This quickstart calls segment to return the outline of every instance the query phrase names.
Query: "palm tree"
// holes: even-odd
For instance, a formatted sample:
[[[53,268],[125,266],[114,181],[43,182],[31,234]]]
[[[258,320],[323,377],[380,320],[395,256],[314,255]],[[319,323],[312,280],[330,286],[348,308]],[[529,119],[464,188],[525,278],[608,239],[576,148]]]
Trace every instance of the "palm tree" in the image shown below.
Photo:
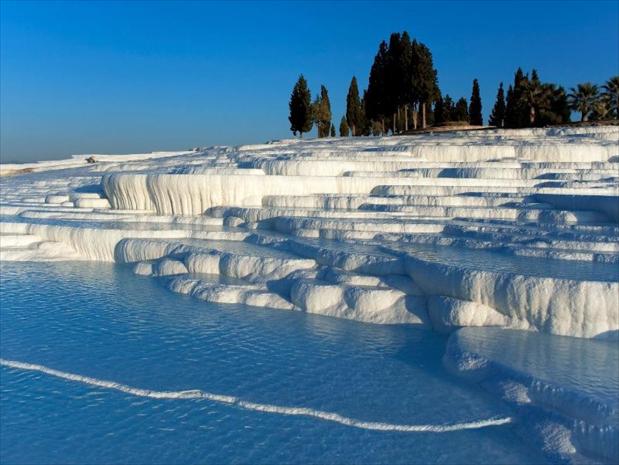
[[[521,95],[523,103],[525,103],[529,110],[529,122],[530,126],[535,126],[539,111],[545,109],[548,105],[550,94],[549,89],[541,83],[536,74],[530,79],[526,79],[522,82]]]
[[[576,88],[570,88],[571,92],[568,97],[571,108],[581,113],[581,122],[588,121],[588,117],[591,112],[598,97],[598,87],[592,83],[586,82],[588,83],[578,84]]]
[[[610,113],[615,119],[619,119],[619,76],[614,76],[607,81],[602,87],[604,91],[603,95],[607,100],[609,104]]]
[[[612,117],[611,107],[610,109],[611,100],[604,95],[603,95],[595,101],[593,105],[593,110],[590,116],[591,120],[605,120]]]

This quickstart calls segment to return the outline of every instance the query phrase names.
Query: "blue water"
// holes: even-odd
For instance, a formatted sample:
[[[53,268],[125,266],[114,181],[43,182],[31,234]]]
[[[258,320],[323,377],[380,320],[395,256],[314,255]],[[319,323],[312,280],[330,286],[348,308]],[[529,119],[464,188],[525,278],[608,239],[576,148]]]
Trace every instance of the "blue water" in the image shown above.
[[[615,412],[619,412],[619,345],[616,337],[608,340],[599,340],[544,334],[532,332],[488,327],[480,328],[463,328],[457,335],[458,351],[479,355],[518,373],[525,373],[530,377],[561,388],[565,392],[574,392],[608,406]],[[619,424],[619,418],[615,418],[615,422]]]
[[[437,334],[412,327],[371,325],[294,312],[208,304],[168,292],[156,280],[137,277],[124,267],[100,264],[2,264],[0,276],[0,357],[37,364],[64,371],[153,390],[178,390],[195,389],[236,396],[254,402],[319,409],[366,421],[412,424],[450,424],[512,415],[507,406],[476,388],[448,375],[441,365],[446,340]],[[514,424],[444,433],[411,433],[370,431],[313,418],[250,411],[201,399],[186,400],[145,398],[28,371],[1,366],[0,371],[0,463],[338,463],[510,463],[544,463],[544,457],[514,433]]]

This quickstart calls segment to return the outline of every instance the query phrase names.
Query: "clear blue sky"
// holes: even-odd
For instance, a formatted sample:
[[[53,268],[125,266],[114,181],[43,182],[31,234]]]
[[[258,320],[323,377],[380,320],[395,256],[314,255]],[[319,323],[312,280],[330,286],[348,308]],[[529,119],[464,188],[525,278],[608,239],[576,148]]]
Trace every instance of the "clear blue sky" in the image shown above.
[[[342,115],[347,87],[353,74],[365,88],[370,67],[380,41],[394,31],[406,31],[431,47],[442,91],[455,97],[470,96],[472,78],[479,78],[485,117],[491,108],[499,81],[510,81],[517,66],[537,68],[542,79],[569,87],[586,80],[600,83],[619,72],[619,1],[583,2],[558,1],[542,2],[325,2],[167,2],[163,1],[103,2],[33,2],[0,0],[1,95],[0,101],[1,157],[3,161],[61,158],[74,153],[151,151],[217,144],[239,144],[291,136],[287,119],[289,93],[300,72],[305,75],[314,93],[323,82],[329,89],[336,126]]]

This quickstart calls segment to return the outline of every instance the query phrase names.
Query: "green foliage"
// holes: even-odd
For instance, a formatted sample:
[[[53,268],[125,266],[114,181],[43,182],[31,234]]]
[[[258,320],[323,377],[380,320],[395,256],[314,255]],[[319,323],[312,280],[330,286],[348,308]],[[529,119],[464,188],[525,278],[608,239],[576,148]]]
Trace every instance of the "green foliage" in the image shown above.
[[[406,123],[412,119],[410,112],[411,107],[415,110],[413,114],[420,109],[429,111],[430,105],[438,96],[437,73],[433,66],[432,54],[427,46],[415,40],[411,41],[408,32],[392,33],[389,39],[389,45],[385,41],[381,42],[370,71],[369,81],[365,105],[366,116],[368,121],[381,121],[381,127],[388,126],[407,130]],[[367,132],[370,125],[368,124],[363,132]]]
[[[348,137],[350,134],[350,129],[349,127],[345,116],[342,116],[339,128],[339,131],[340,137]]]
[[[570,108],[581,113],[581,121],[588,121],[590,115],[594,108],[594,105],[597,101],[599,97],[598,88],[595,84],[588,83],[578,84],[576,88],[570,88],[571,93],[568,96],[568,101]]]
[[[600,87],[591,83],[586,83],[578,84],[576,88],[572,88],[570,94],[566,97],[570,108],[581,113],[581,121],[615,119],[619,119],[619,76],[613,76]]]
[[[368,87],[365,102],[365,108],[367,117],[371,119],[380,120],[384,120],[391,112],[388,99],[387,76],[388,49],[387,43],[383,41],[379,44],[379,49],[374,59],[370,72]]]
[[[351,128],[353,136],[358,136],[362,134],[364,121],[364,117],[362,105],[360,100],[358,87],[356,77],[353,75],[349,88],[347,96],[346,115],[346,119],[349,127]]]
[[[332,118],[330,102],[327,89],[324,85],[321,85],[320,96],[316,98],[316,100],[313,105],[313,120],[317,127],[318,135],[319,138],[328,137],[330,132],[331,124],[331,116]]]
[[[447,93],[443,101],[443,109],[442,122],[445,123],[452,120],[452,114],[454,111],[454,104],[452,99],[449,95]]]
[[[368,86],[361,99],[356,76],[351,79],[346,101],[346,112],[340,123],[340,136],[353,136],[385,134],[389,129],[394,133],[408,129],[411,122],[416,129],[419,118],[423,127],[428,123],[438,125],[454,122],[469,122],[474,125],[483,125],[482,105],[478,80],[474,80],[469,106],[464,97],[454,103],[447,93],[443,99],[438,84],[437,72],[434,67],[432,53],[426,45],[410,38],[409,33],[391,33],[388,43],[381,40],[370,71]],[[579,84],[568,96],[562,87],[541,81],[535,68],[527,75],[519,66],[505,95],[503,83],[499,85],[496,100],[488,123],[499,128],[536,127],[553,124],[563,124],[570,121],[571,108],[581,113],[583,121],[613,118],[619,119],[619,76],[611,77],[599,90],[596,85],[589,83]],[[319,138],[335,134],[327,88],[321,85],[320,94],[312,105],[307,83],[301,74],[291,94],[289,120],[294,134],[308,132],[315,122]]]
[[[545,110],[549,106],[550,100],[550,95],[547,87],[542,85],[538,77],[536,70],[532,70],[531,78],[526,77],[523,80],[520,88],[521,92],[520,99],[520,107],[522,112],[521,119],[528,117],[528,126],[532,127],[536,126],[537,118],[541,110]]]
[[[603,91],[602,95],[607,103],[609,111],[609,115],[608,116],[615,119],[619,119],[619,76],[614,76],[609,79],[602,87]]]
[[[363,135],[368,136],[370,135],[370,120],[366,117],[365,104],[367,93],[366,89],[363,94],[363,97],[360,102],[359,121],[359,135]]]
[[[536,126],[544,126],[554,124],[561,124],[570,121],[570,117],[571,111],[568,104],[567,96],[564,89],[553,84],[542,84],[544,90],[544,94],[545,99],[544,104],[539,107],[539,111],[536,122]]]
[[[564,90],[554,84],[541,82],[536,70],[532,70],[530,77],[519,68],[514,75],[514,84],[508,89],[505,113],[505,127],[511,128],[532,127],[538,127],[550,124],[561,124],[569,121],[570,115]]]
[[[437,72],[433,65],[433,58],[431,52],[427,46],[417,41],[413,41],[412,48],[412,82],[413,86],[412,93],[412,99],[414,104],[421,109],[422,115],[422,127],[426,128],[426,110],[430,105],[432,101],[436,100],[439,94]]]
[[[509,128],[517,127],[516,106],[514,92],[511,83],[508,88],[506,100],[506,107],[505,114],[504,127]]]
[[[505,123],[505,115],[506,107],[503,87],[503,83],[501,82],[498,89],[497,94],[496,100],[491,114],[489,118],[489,124],[498,128],[503,128]]]
[[[472,93],[470,101],[469,110],[469,114],[470,124],[479,126],[483,125],[482,109],[482,105],[478,80],[474,78],[473,84]]]
[[[298,80],[294,87],[290,98],[289,107],[290,110],[289,121],[291,125],[290,128],[294,135],[299,133],[301,137],[304,132],[308,132],[311,130],[313,123],[312,112],[311,95],[305,79],[301,74]]]
[[[442,96],[439,96],[436,101],[435,103],[434,112],[434,125],[440,125],[446,122],[445,118],[446,114],[445,116],[444,104]]]
[[[460,122],[469,122],[468,106],[465,98],[461,97],[456,103],[452,110],[450,120]]]

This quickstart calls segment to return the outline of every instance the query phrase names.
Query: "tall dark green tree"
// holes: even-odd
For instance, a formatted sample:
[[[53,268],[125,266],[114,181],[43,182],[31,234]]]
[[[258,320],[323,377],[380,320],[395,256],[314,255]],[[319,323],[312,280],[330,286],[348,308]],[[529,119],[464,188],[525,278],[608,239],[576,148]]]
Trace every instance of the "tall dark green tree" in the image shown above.
[[[313,116],[318,132],[318,137],[320,138],[329,136],[331,125],[331,118],[332,118],[330,102],[327,89],[324,85],[321,85],[320,96],[317,97],[313,107]]]
[[[556,85],[548,83],[543,85],[545,89],[544,94],[548,100],[540,109],[537,118],[537,125],[542,126],[554,124],[563,124],[570,121],[571,110],[570,110],[566,93],[564,88]]]
[[[399,43],[397,70],[398,74],[398,83],[396,100],[398,113],[402,116],[404,121],[402,127],[406,132],[408,129],[408,113],[409,106],[413,100],[412,85],[413,57],[411,40],[407,31],[404,31],[401,35]]]
[[[506,105],[504,123],[504,127],[509,128],[513,128],[518,127],[518,120],[516,110],[516,103],[513,88],[511,83],[508,88],[506,100]]]
[[[474,78],[471,97],[469,107],[469,117],[471,125],[483,125],[482,110],[482,105],[478,80]]]
[[[353,76],[348,91],[346,105],[346,117],[347,123],[352,132],[352,136],[358,136],[362,134],[363,116],[363,110],[360,99],[357,81],[355,76]]]
[[[423,129],[427,126],[426,115],[426,111],[431,102],[437,98],[438,90],[438,84],[437,73],[433,65],[433,58],[429,48],[424,44],[413,40],[412,47],[412,97],[421,115],[421,124]]]
[[[427,46],[415,40],[411,41],[409,34],[405,31],[401,33],[391,33],[388,43],[382,40],[371,68],[365,106],[367,125],[363,133],[367,133],[371,121],[380,121],[384,134],[389,126],[394,133],[400,130],[408,130],[411,116],[415,129],[418,123],[417,113],[421,113],[421,123],[425,127],[427,123],[427,113],[431,111],[431,105],[438,97],[438,84],[437,73],[433,66],[432,54]]]
[[[289,116],[290,128],[294,135],[296,135],[298,131],[302,139],[302,134],[311,130],[313,123],[311,97],[307,82],[301,74],[293,89],[289,103],[290,114]]]
[[[522,100],[523,85],[526,78],[520,66],[515,73],[513,83],[508,88],[506,100],[505,123],[505,127],[512,128],[525,127],[528,116],[524,115]]]
[[[365,109],[366,107],[367,90],[364,90],[363,95],[360,101],[359,125],[359,129],[358,131],[359,135],[363,135],[367,136],[370,135],[371,125],[370,120],[367,118]]]
[[[447,93],[443,101],[443,114],[441,118],[443,122],[448,122],[453,120],[452,116],[454,112],[454,103],[452,99]]]
[[[400,33],[391,33],[389,40],[385,76],[386,106],[390,116],[392,125],[392,131],[395,135],[397,131],[397,115],[399,106],[402,102],[401,93],[401,73],[400,64],[401,46],[400,48],[401,37]]]
[[[339,130],[340,137],[348,137],[350,134],[350,129],[349,127],[345,116],[342,116],[340,123]]]
[[[389,115],[390,111],[388,107],[386,77],[386,68],[388,60],[388,47],[386,42],[382,41],[371,68],[365,104],[366,116],[369,120],[380,121],[382,134],[386,133],[385,118]]]
[[[445,118],[444,104],[442,96],[441,97],[440,94],[435,103],[434,112],[434,125],[438,126],[446,122],[444,118]]]
[[[469,122],[468,106],[465,98],[461,97],[456,103],[453,109],[451,117],[451,121],[464,122]]]
[[[489,118],[489,124],[498,128],[504,128],[506,107],[503,87],[503,83],[501,82],[498,89],[497,94],[496,100],[491,114]]]

